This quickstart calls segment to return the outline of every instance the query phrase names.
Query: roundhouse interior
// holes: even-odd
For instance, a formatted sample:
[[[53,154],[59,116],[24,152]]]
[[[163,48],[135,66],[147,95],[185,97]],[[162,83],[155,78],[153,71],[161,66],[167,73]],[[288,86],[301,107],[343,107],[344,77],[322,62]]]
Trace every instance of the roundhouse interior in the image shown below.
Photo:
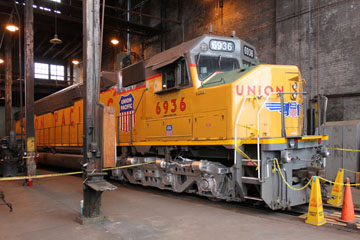
[[[0,213],[1,239],[195,239],[235,239],[241,237],[255,239],[271,238],[304,239],[309,237],[354,239],[360,231],[360,113],[359,54],[360,0],[322,0],[252,0],[1,0],[0,5]]]

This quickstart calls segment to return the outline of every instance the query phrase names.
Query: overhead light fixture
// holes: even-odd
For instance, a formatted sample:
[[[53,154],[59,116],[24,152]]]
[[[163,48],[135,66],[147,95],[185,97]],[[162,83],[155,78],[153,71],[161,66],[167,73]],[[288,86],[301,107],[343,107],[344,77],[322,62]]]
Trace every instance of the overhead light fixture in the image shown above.
[[[1,57],[0,59],[0,64],[3,64],[4,62],[4,61]]]
[[[49,41],[51,43],[55,45],[57,44],[61,44],[62,42],[62,40],[58,38],[57,31],[57,13],[55,12],[56,10],[55,11],[54,9],[55,21],[55,31],[54,38]],[[56,9],[56,1],[55,3],[55,9]]]
[[[8,24],[7,26],[6,24],[6,29],[11,32],[15,32],[19,30],[19,29],[16,25],[12,24]]]
[[[61,44],[62,42],[62,40],[58,38],[58,36],[59,35],[55,34],[53,40],[52,38],[49,42],[53,44]]]
[[[72,63],[75,65],[78,65],[80,62],[79,61],[74,59],[73,61],[72,59]]]
[[[111,43],[115,46],[119,44],[119,40],[114,38],[114,39],[111,40]]]
[[[19,26],[14,22],[12,13],[11,12],[10,17],[5,27],[6,29],[7,30],[11,32],[15,32],[19,30]]]

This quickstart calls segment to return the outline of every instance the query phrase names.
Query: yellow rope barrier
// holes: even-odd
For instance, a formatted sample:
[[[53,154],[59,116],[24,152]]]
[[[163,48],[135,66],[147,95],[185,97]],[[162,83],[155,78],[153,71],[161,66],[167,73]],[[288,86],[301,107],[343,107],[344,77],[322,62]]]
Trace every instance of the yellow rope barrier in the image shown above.
[[[281,176],[285,184],[291,189],[297,191],[305,189],[311,182],[312,176],[309,181],[309,182],[304,185],[303,187],[299,188],[295,188],[290,185],[286,180],[285,177],[284,177],[279,165],[278,160],[277,158],[274,158],[274,161]],[[324,181],[329,183],[338,185],[343,186],[348,186],[346,185],[355,186],[360,186],[360,182],[359,184],[347,184],[334,182],[319,176],[318,175],[319,179],[320,179]],[[274,168],[272,172],[275,173]]]
[[[328,149],[340,151],[345,151],[356,152],[360,152],[360,150],[349,149],[337,148],[328,148]]]
[[[43,175],[25,176],[7,177],[1,177],[0,180],[1,181],[17,180],[32,179],[46,178],[51,177],[66,176],[71,175],[75,175],[83,173],[81,172],[83,171],[79,171],[75,172],[62,173],[54,174],[47,174]]]
[[[360,173],[360,172],[346,169],[341,168],[344,169],[342,170],[352,173],[356,173],[354,174]]]
[[[81,174],[84,172],[82,171],[77,171],[75,172],[62,173],[52,174],[37,175],[31,176],[22,176],[8,177],[4,177],[0,178],[0,181],[20,180],[31,179],[35,179],[52,177],[56,177]],[[141,166],[154,163],[156,162],[147,162],[145,163],[136,164],[130,165],[126,165],[117,167],[109,168],[104,168],[103,171],[119,169],[134,167]]]
[[[256,166],[256,170],[258,170],[259,166],[260,168],[259,164],[258,164],[250,158],[247,154],[237,147],[236,146],[236,151],[238,152],[246,158],[252,163]]]
[[[310,179],[303,187],[299,188],[295,188],[290,185],[286,180],[283,174],[279,165],[278,160],[277,158],[274,158],[274,161],[281,176],[285,184],[291,189],[295,191],[299,191],[303,190],[308,187],[308,186],[311,182],[311,177]]]
[[[254,128],[249,127],[249,126],[238,124],[236,125],[250,130],[256,133],[258,133],[258,130]]]
[[[113,170],[117,169],[128,168],[133,167],[146,165],[155,163],[155,161],[151,161],[153,162],[139,163],[140,164],[127,165],[116,167],[108,168],[104,168],[103,171]]]
[[[251,133],[250,136],[240,141],[240,142],[236,147],[235,145],[235,150],[247,159],[256,166],[256,171],[261,166],[258,164],[249,157],[246,153],[242,151],[239,147],[255,136],[255,134],[253,133]],[[245,126],[244,126],[242,126],[250,129],[252,128]],[[240,124],[239,126],[241,126]]]
[[[356,152],[360,152],[360,150],[349,149],[339,148],[327,148],[329,149],[339,151],[343,151]],[[355,173],[360,173],[359,171],[355,171],[341,168],[344,169],[342,170],[353,173],[357,174]]]
[[[360,183],[356,184],[351,184],[339,183],[331,181],[322,177],[320,177],[318,178],[324,181],[329,183],[338,185],[343,186],[360,186]]]

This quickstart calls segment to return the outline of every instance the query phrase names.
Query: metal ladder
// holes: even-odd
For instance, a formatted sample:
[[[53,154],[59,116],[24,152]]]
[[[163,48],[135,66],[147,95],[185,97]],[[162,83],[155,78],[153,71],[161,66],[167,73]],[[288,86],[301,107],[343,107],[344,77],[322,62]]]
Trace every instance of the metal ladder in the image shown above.
[[[263,201],[259,196],[255,196],[248,191],[250,189],[256,189],[256,190],[260,196],[261,195],[260,190],[261,192],[261,184],[259,176],[257,176],[258,172],[256,169],[256,165],[253,163],[260,164],[258,160],[256,159],[252,159],[252,161],[251,161],[247,159],[242,159],[242,170],[243,176],[241,177],[244,190],[245,188],[246,190],[246,195],[243,197],[246,199],[259,201]]]

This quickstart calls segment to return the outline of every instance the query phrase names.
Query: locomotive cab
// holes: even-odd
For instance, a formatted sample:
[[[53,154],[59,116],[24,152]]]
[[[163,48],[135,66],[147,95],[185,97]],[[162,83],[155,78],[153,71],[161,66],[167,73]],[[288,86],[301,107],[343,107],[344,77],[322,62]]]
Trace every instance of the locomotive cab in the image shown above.
[[[255,48],[249,44],[235,37],[228,38],[212,36],[211,35],[207,36],[205,35],[201,41],[190,50],[191,57],[191,61],[197,68],[197,78],[200,82],[201,85],[218,74],[238,69],[242,69],[247,66],[251,66],[258,63]]]
[[[204,35],[158,54],[145,63],[150,75],[150,71],[161,72],[162,76],[162,83],[158,93],[168,92],[177,89],[194,86],[197,88],[201,87],[207,80],[220,73],[243,68],[246,66],[250,66],[258,63],[255,47],[235,37],[221,37],[209,35]]]

